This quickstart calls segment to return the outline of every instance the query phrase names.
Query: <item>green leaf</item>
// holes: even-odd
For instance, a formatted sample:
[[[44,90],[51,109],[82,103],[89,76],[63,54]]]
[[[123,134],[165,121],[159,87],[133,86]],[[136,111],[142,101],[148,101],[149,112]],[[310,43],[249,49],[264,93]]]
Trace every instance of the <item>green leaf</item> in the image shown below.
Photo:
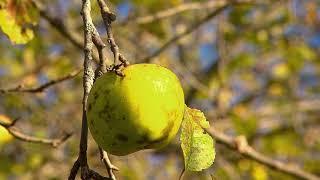
[[[206,131],[202,128],[209,128],[210,126],[203,113],[199,110],[186,107],[184,117],[182,124],[180,140],[181,142],[181,149],[182,147],[185,163],[185,169],[191,171],[201,171],[210,167],[213,163],[215,158],[215,154],[214,141],[210,135],[206,133]]]

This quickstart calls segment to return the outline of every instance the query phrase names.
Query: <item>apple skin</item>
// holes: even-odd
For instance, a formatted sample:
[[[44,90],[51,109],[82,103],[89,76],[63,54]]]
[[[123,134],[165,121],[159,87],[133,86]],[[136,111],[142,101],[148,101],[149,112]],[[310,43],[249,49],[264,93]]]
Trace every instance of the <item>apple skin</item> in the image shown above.
[[[97,144],[109,153],[120,156],[129,154],[144,149],[157,149],[166,146],[175,136],[179,130],[184,113],[185,105],[183,90],[179,81],[175,74],[168,69],[155,64],[135,64],[127,67],[123,70],[125,76],[121,77],[111,72],[107,72],[96,80],[88,98],[87,114],[88,126],[93,137]]]

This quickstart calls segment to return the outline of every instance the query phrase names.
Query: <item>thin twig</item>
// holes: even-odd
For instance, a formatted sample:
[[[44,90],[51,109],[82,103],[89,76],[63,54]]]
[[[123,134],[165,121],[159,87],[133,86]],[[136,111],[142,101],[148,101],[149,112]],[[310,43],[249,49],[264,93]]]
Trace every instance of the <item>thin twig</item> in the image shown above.
[[[133,18],[129,18],[121,22],[119,22],[119,25],[143,24],[151,23],[160,20],[165,19],[178,14],[185,12],[185,11],[198,10],[210,9],[218,7],[230,2],[230,0],[210,0],[206,2],[196,2],[184,3],[175,7],[174,7],[159,11],[153,14],[140,17]],[[243,3],[249,3],[253,1],[251,0],[238,0],[232,2]]]
[[[185,168],[183,168],[179,176],[179,180],[182,180],[183,176],[185,172]]]
[[[112,180],[116,180],[116,178],[113,172],[113,170],[114,170],[118,171],[119,169],[119,168],[113,165],[110,160],[106,151],[105,151],[100,147],[99,146],[99,151],[101,160],[104,164],[107,170],[109,176]]]
[[[145,24],[153,22],[162,19],[168,18],[175,15],[186,11],[193,10],[201,10],[215,8],[225,4],[229,1],[225,0],[209,0],[211,1],[203,2],[198,2],[184,3],[175,7],[170,8],[157,12],[153,14],[135,18],[133,19],[127,19],[124,21],[120,22],[120,25],[137,24]]]
[[[57,147],[68,139],[73,134],[69,133],[65,134],[65,135],[58,139],[54,139],[40,138],[28,135],[25,134],[21,132],[15,127],[10,127],[6,129],[8,130],[8,131],[11,135],[20,140],[27,142],[35,143],[46,144],[50,145],[54,147]]]
[[[305,171],[300,168],[296,166],[293,166],[287,163],[284,163],[280,161],[270,158],[257,151],[250,146],[248,144],[245,138],[246,137],[241,136],[234,138],[219,131],[212,127],[210,129],[206,130],[208,134],[214,138],[217,142],[225,145],[229,148],[230,148],[236,151],[242,155],[253,160],[265,165],[278,171],[291,175],[300,179],[316,180],[320,180],[320,177],[317,177],[317,176]]]
[[[76,177],[78,171],[80,167],[80,162],[79,157],[75,162],[71,170],[70,169],[70,173],[68,179],[69,180],[74,180]]]
[[[39,12],[41,17],[46,20],[49,24],[68,40],[76,47],[79,49],[83,49],[84,45],[83,44],[82,36],[79,34],[74,32],[66,26],[62,19],[54,17],[55,16],[50,15],[48,10],[39,2],[35,0],[31,0],[31,3],[32,1],[34,7],[38,9]],[[98,62],[98,55],[95,53],[93,53],[93,59],[96,61],[94,62]]]
[[[106,46],[102,40],[98,32],[94,26],[93,28],[92,37],[93,43],[94,43],[99,55],[99,65],[95,72],[95,79],[99,77],[104,73],[105,73],[107,69],[107,65],[104,53],[104,49]]]
[[[13,137],[22,141],[33,143],[37,143],[50,145],[54,147],[57,147],[68,139],[68,138],[72,136],[72,133],[67,133],[60,138],[55,139],[41,138],[28,135],[27,135],[23,133],[15,127],[14,126],[16,123],[18,119],[18,118],[9,123],[5,123],[0,121],[0,126],[4,127]]]
[[[209,88],[197,79],[193,73],[189,71],[185,65],[178,61],[169,61],[170,65],[174,71],[182,76],[183,80],[185,80],[191,87],[204,94],[209,94]]]
[[[115,41],[112,31],[111,23],[116,20],[116,15],[110,11],[110,10],[104,0],[97,0],[100,8],[100,10],[106,30],[108,39],[108,42],[110,46],[110,48],[114,56],[114,67],[119,64],[125,66],[129,65],[129,63],[119,51],[119,48]],[[118,67],[115,71],[118,75],[124,75],[120,72],[122,71],[118,71]],[[120,64],[119,62],[120,60]]]
[[[150,62],[151,60],[152,59],[160,54],[178,41],[182,38],[188,35],[196,30],[211,19],[216,16],[225,9],[231,5],[229,4],[224,4],[215,10],[199,21],[195,23],[188,28],[182,32],[178,34],[169,40],[160,47],[160,48],[150,55],[144,58],[142,61],[145,62],[145,61]]]
[[[71,43],[79,48],[82,48],[81,36],[72,32],[71,30],[67,28],[62,20],[62,19],[57,18],[50,15],[49,14],[47,9],[39,2],[35,0],[31,0],[32,3],[34,7],[35,7],[39,10],[40,16],[41,16],[48,21],[51,25],[55,27],[56,31],[57,30],[67,38]]]
[[[44,91],[48,88],[52,86],[62,82],[73,78],[77,76],[81,71],[82,70],[78,70],[73,72],[72,72],[66,75],[53,80],[51,80],[46,83],[40,85],[36,87],[30,88],[24,88],[23,85],[18,85],[17,87],[8,89],[0,89],[0,93],[4,94],[7,93],[39,93]]]

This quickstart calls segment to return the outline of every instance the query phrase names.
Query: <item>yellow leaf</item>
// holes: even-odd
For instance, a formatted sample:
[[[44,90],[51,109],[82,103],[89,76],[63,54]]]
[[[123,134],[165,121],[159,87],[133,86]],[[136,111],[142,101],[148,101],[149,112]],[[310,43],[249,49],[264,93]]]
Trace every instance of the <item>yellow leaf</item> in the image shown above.
[[[10,134],[4,127],[0,126],[0,146],[12,140],[13,138]],[[9,124],[11,123],[11,119],[8,117],[2,114],[0,114],[0,122],[5,124]]]
[[[0,9],[0,26],[2,30],[9,38],[13,44],[24,44],[28,42],[33,39],[34,35],[32,30],[28,29],[18,25],[14,17],[11,16],[9,12],[5,9]]]

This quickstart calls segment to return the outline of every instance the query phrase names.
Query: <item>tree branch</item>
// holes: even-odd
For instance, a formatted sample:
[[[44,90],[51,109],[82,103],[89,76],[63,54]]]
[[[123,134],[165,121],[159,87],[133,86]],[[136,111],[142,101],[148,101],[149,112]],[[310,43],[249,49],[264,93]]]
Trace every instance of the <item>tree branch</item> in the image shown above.
[[[196,10],[200,10],[216,8],[228,3],[232,1],[229,0],[210,0],[206,2],[196,2],[184,3],[175,7],[170,8],[160,11],[157,12],[153,14],[140,17],[133,18],[129,18],[119,23],[119,25],[141,24],[145,24],[150,23],[170,17],[186,11]],[[249,3],[253,1],[251,0],[236,0],[238,1],[233,1],[233,2],[242,3]]]
[[[72,133],[67,133],[60,138],[54,139],[41,138],[28,135],[25,134],[20,131],[15,127],[14,126],[16,123],[18,119],[15,119],[15,120],[9,123],[0,121],[0,126],[4,127],[13,137],[22,141],[34,143],[37,143],[50,145],[56,148],[57,147],[64,142],[70,137],[71,137]]]
[[[44,91],[48,88],[52,86],[62,82],[73,78],[77,76],[81,71],[82,70],[77,70],[75,71],[70,73],[66,75],[53,80],[51,80],[46,83],[40,85],[36,87],[30,88],[24,88],[23,85],[18,85],[17,87],[8,89],[0,89],[0,93],[4,94],[7,93],[39,93]]]
[[[83,87],[84,90],[82,103],[83,105],[82,123],[80,143],[80,149],[79,156],[72,168],[68,179],[71,180],[75,179],[77,173],[80,168],[81,170],[81,179],[85,180],[90,179],[110,179],[100,175],[92,170],[89,169],[87,162],[87,149],[88,133],[87,116],[86,112],[87,110],[86,105],[87,107],[87,99],[92,86],[94,81],[93,61],[92,52],[93,46],[94,26],[90,15],[91,9],[91,5],[90,0],[82,0],[82,9],[81,14],[83,19],[84,27],[84,53],[85,57],[84,62]]]
[[[248,158],[258,162],[276,170],[282,172],[300,179],[316,180],[320,180],[320,177],[317,177],[317,176],[305,171],[300,168],[296,166],[293,166],[287,163],[284,163],[280,161],[272,159],[260,153],[248,145],[246,138],[243,136],[239,136],[235,138],[234,138],[216,130],[215,128],[211,127],[211,128],[206,130],[208,134],[214,138],[217,142],[225,145],[229,148],[236,151],[242,155]]]
[[[227,3],[229,1],[225,0],[209,0],[211,1],[203,2],[198,2],[184,3],[175,7],[170,8],[157,12],[153,14],[141,17],[139,17],[132,19],[129,18],[122,22],[120,22],[120,25],[137,24],[144,24],[151,23],[158,20],[168,18],[175,15],[186,11],[193,10],[201,10],[214,8],[219,7]]]
[[[92,21],[90,11],[91,13],[91,4],[90,0],[82,0],[82,10],[81,12],[83,20],[84,26],[84,53],[85,57],[84,62],[83,89],[84,89],[83,100],[83,108],[82,123],[80,145],[80,149],[79,156],[72,168],[68,180],[74,180],[79,169],[81,169],[81,179],[85,180],[90,179],[109,179],[114,180],[116,179],[112,171],[112,170],[117,168],[111,164],[106,152],[99,148],[101,154],[102,160],[105,164],[107,168],[110,178],[105,177],[90,169],[87,162],[87,144],[88,136],[87,113],[87,101],[89,93],[93,85],[95,78],[103,74],[106,70],[106,61],[103,52],[105,45],[102,40]],[[99,1],[99,2],[104,20],[106,18],[110,18],[108,26],[108,28],[111,28],[111,21],[115,20],[115,14],[113,19],[111,15],[104,14],[106,13],[110,13],[108,8],[104,2],[105,1]],[[115,58],[119,58],[123,60],[123,56],[119,54],[110,29],[108,35],[111,46],[112,51],[114,52]],[[96,70],[96,73],[94,73],[93,68],[93,44],[97,48],[99,55],[99,66]]]

